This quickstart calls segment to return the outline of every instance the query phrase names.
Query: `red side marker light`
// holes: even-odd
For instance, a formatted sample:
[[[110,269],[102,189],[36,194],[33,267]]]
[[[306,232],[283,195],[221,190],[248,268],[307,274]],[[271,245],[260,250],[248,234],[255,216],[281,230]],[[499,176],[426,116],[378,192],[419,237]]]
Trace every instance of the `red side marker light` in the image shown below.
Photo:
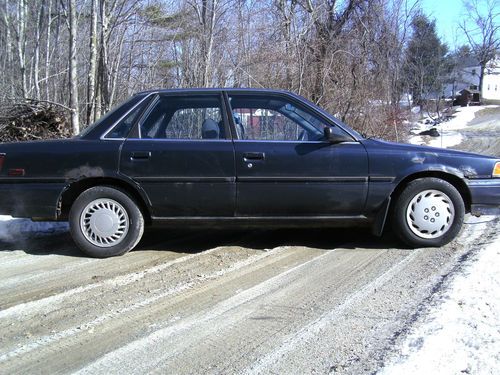
[[[21,168],[13,168],[8,170],[8,176],[18,177],[20,176],[24,176],[25,174],[25,169]]]

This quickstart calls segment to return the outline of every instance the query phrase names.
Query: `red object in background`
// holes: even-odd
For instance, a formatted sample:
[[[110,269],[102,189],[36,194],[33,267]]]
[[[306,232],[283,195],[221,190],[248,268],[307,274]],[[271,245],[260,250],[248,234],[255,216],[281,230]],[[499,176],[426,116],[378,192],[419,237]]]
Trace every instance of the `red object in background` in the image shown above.
[[[8,170],[8,176],[24,176],[25,174],[25,169],[21,168],[13,168]]]

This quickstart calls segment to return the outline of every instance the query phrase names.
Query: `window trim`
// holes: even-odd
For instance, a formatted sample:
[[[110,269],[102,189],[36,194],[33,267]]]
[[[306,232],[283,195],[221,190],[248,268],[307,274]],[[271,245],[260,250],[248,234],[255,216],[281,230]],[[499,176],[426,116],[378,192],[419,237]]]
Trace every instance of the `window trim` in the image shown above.
[[[232,141],[232,136],[228,122],[225,114],[227,111],[226,102],[225,104],[224,96],[222,91],[214,91],[210,92],[179,92],[155,93],[155,98],[153,98],[135,123],[127,138],[128,139],[148,141]],[[199,97],[201,96],[211,96],[216,97],[219,99],[221,114],[221,120],[223,121],[225,132],[225,137],[221,139],[200,139],[178,138],[141,138],[140,124],[151,112],[158,101],[163,97]]]

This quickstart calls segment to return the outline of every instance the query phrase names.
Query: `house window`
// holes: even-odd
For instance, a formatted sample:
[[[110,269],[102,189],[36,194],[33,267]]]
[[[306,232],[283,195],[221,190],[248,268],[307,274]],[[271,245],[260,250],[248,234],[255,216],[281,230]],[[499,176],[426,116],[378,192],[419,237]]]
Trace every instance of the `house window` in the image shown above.
[[[476,75],[476,70],[474,69],[472,69],[471,74],[471,75],[475,76],[473,75]]]
[[[488,84],[487,87],[487,91],[490,91],[490,84]]]

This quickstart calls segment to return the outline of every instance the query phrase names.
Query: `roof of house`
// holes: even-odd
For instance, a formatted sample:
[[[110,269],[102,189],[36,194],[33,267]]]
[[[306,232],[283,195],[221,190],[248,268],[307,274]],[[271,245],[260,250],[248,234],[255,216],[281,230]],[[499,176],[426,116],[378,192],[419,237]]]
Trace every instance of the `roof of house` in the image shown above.
[[[460,89],[459,93],[466,92],[473,94],[480,94],[480,91],[478,90],[476,90],[468,88],[465,88],[461,90]]]
[[[480,66],[480,65],[479,61],[475,58],[471,56],[466,56],[461,59],[461,65],[466,68],[469,67],[475,67]]]

